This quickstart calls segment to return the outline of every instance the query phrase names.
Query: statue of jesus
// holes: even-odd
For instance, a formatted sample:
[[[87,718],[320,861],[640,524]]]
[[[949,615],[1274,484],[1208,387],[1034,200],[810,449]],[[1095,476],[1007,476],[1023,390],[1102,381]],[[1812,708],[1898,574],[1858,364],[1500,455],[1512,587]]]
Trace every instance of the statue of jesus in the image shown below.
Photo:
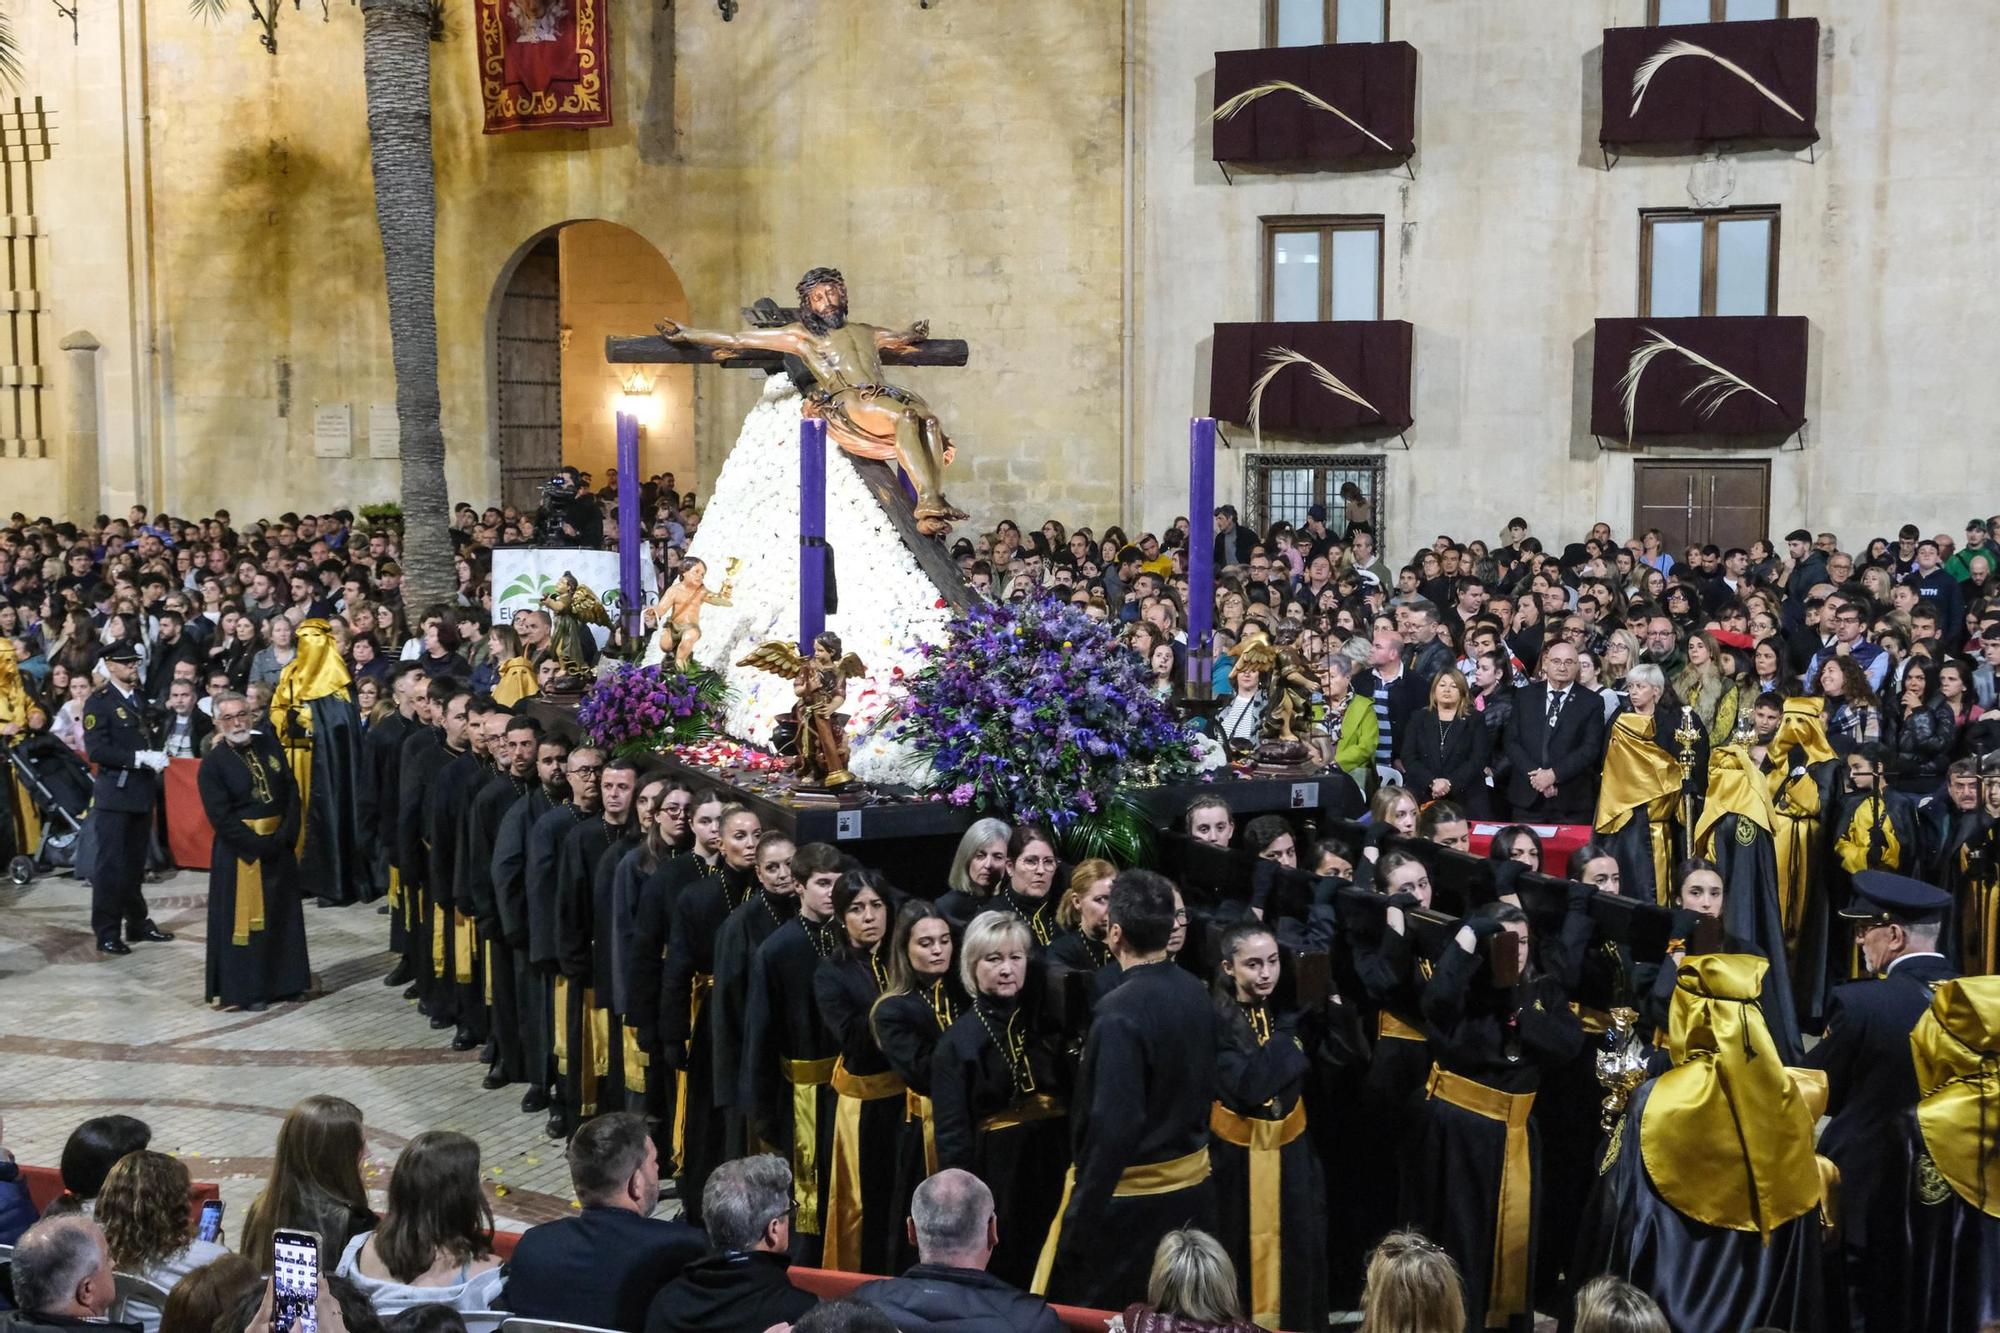
[[[967,515],[950,504],[942,492],[943,470],[955,452],[935,413],[917,393],[884,382],[879,353],[885,349],[909,350],[928,337],[928,321],[917,320],[906,329],[895,331],[847,321],[848,295],[842,274],[833,268],[815,267],[796,285],[801,303],[798,321],[780,328],[731,333],[690,329],[671,320],[661,320],[657,329],[669,341],[721,349],[774,352],[798,357],[813,374],[817,386],[807,394],[806,414],[824,416],[830,434],[843,450],[862,458],[898,460],[918,489],[915,516],[920,532],[940,538]]]

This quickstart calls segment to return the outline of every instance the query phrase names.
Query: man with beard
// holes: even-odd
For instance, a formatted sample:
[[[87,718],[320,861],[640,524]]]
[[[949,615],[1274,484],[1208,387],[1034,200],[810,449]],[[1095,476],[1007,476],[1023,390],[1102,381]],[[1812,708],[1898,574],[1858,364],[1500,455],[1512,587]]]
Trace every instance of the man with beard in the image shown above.
[[[427,867],[433,898],[433,976],[443,998],[434,1006],[433,1027],[441,1015],[456,1026],[451,1049],[468,1051],[484,1043],[486,1021],[483,986],[480,981],[477,939],[469,904],[460,895],[458,864],[462,818],[485,765],[485,719],[494,706],[488,698],[475,699],[468,692],[448,703],[444,719],[444,745],[447,757],[426,792],[423,821],[428,853]]]
[[[409,896],[404,892],[396,855],[395,814],[384,806],[383,794],[399,792],[399,765],[403,741],[423,725],[419,716],[424,678],[420,665],[402,662],[393,669],[388,683],[396,711],[370,727],[365,737],[356,800],[357,833],[371,860],[369,900],[387,894],[391,948],[400,958],[384,985],[407,986],[414,978],[413,968],[403,955],[405,934],[409,927]]]
[[[557,911],[560,855],[568,836],[587,822],[595,821],[600,808],[603,762],[600,751],[585,745],[569,752],[565,765],[571,801],[556,806],[533,823],[527,839],[524,878],[531,966],[551,988],[550,1039],[554,1067],[547,1132],[551,1138],[566,1139],[576,1123],[575,1108],[568,1102],[568,1081],[573,1049],[569,1037],[568,1011],[581,1000],[561,970]]]
[[[294,847],[300,815],[298,796],[285,757],[272,737],[251,730],[248,701],[232,691],[217,698],[216,718],[219,740],[202,762],[197,780],[204,811],[214,832],[209,875],[206,996],[212,1005],[262,1013],[272,999],[301,997],[311,986]]]
[[[569,987],[566,1012],[569,1058],[564,1083],[565,1103],[578,1124],[595,1116],[601,1108],[623,1107],[620,1044],[612,1038],[609,967],[600,975],[594,878],[600,862],[611,856],[614,865],[637,830],[631,809],[637,786],[638,762],[618,757],[606,763],[599,781],[603,807],[598,817],[584,821],[566,833],[556,865],[555,923],[558,966]]]
[[[914,514],[921,532],[939,537],[968,516],[948,503],[943,493],[943,470],[954,450],[934,411],[918,394],[883,381],[880,354],[884,349],[908,352],[928,337],[928,321],[918,320],[905,330],[894,331],[848,321],[848,289],[836,269],[817,267],[808,271],[796,286],[801,303],[798,322],[780,328],[728,333],[689,329],[670,319],[659,322],[660,333],[669,341],[732,351],[767,351],[800,358],[817,382],[807,401],[826,419],[829,434],[845,451],[863,458],[898,461],[918,489]]]
[[[460,882],[471,907],[485,965],[483,979],[489,1003],[490,1071],[482,1086],[493,1090],[526,1077],[513,952],[508,943],[493,868],[501,828],[509,811],[537,788],[536,752],[541,733],[540,723],[531,717],[514,717],[497,707],[485,720],[490,776],[472,799],[464,824],[459,857]]]
[[[531,958],[532,937],[526,878],[529,834],[538,820],[569,800],[571,793],[565,767],[569,747],[560,739],[541,736],[537,723],[533,780],[522,798],[506,809],[495,837],[490,871],[494,887],[495,906],[513,975],[514,1021],[521,1050],[521,1075],[529,1085],[520,1109],[530,1113],[549,1108],[548,1089],[553,1077],[549,976]],[[508,731],[511,738],[515,726],[534,720],[517,718]]]

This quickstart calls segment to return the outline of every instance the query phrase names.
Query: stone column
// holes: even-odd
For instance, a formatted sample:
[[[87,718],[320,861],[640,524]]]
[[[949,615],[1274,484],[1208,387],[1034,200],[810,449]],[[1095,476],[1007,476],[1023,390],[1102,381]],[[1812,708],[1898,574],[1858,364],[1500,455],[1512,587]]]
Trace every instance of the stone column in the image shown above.
[[[65,355],[64,404],[65,429],[61,457],[61,517],[88,524],[98,512],[101,501],[98,359],[101,343],[90,333],[81,329],[64,337],[58,345]]]

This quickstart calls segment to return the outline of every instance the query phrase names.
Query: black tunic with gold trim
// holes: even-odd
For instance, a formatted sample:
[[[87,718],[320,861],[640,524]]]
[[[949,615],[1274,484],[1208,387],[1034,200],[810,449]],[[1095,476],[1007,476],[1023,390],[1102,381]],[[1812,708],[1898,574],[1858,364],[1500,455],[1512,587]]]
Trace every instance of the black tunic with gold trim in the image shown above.
[[[722,1108],[724,1129],[724,1160],[732,1160],[753,1151],[746,1110],[740,1105],[741,1061],[750,970],[757,949],[788,921],[798,916],[799,900],[796,892],[773,895],[760,886],[732,911],[717,934],[714,955],[714,978],[707,1005],[711,1012],[713,1099]]]
[[[1306,1124],[1304,1093],[1318,1036],[1302,1014],[1263,1003],[1245,1005],[1227,997],[1216,997],[1217,1099],[1211,1118],[1210,1156],[1216,1199],[1218,1236],[1236,1264],[1240,1291],[1251,1321],[1266,1328],[1323,1329],[1328,1315],[1325,1220],[1327,1197],[1324,1171]]]
[[[1533,1219],[1538,1139],[1529,1115],[1544,1070],[1575,1058],[1584,1034],[1559,978],[1536,975],[1503,992],[1490,981],[1485,954],[1470,953],[1455,942],[1445,947],[1423,995],[1434,1063],[1404,1174],[1405,1212],[1413,1223],[1454,1257],[1464,1278],[1468,1327],[1527,1328],[1531,1322],[1535,1242]],[[1585,1144],[1561,1144],[1559,1151],[1587,1151]]]
[[[1033,1016],[1016,1002],[983,996],[961,1011],[935,1047],[930,1082],[939,1168],[959,1168],[976,1174],[992,1191],[1001,1239],[987,1270],[1015,1287],[1025,1288],[1031,1280],[1043,1240],[1060,1207],[1064,1174],[1070,1159],[1070,1142],[1053,1046],[1034,1032]]]
[[[933,1061],[939,1043],[966,1004],[955,978],[948,972],[915,992],[887,996],[874,1006],[870,1020],[876,1043],[890,1069],[900,1076],[907,1087],[893,1189],[889,1204],[891,1217],[906,1218],[916,1186],[940,1168],[935,1136],[935,1120],[931,1097]],[[895,1257],[892,1271],[901,1272],[917,1260],[904,1228],[895,1226]]]
[[[682,1201],[701,1190],[713,1168],[726,1160],[726,1114],[730,1096],[715,1083],[715,1014],[708,1000],[713,987],[719,932],[733,910],[742,905],[756,885],[754,869],[732,867],[719,858],[710,874],[698,856],[674,861],[682,869],[668,879],[663,900],[672,916],[660,990],[660,1042],[665,1049],[686,1051],[677,1098],[677,1130],[680,1142]]]
[[[813,988],[818,967],[835,952],[837,921],[813,922],[801,914],[777,929],[758,950],[752,961],[745,1011],[741,1098],[758,1138],[792,1163],[797,1209],[793,1224],[793,1261],[814,1265],[820,1254],[836,1104],[831,1078],[840,1049],[822,1017]]]
[[[201,763],[197,780],[204,810],[214,832],[209,879],[205,997],[226,1007],[259,1004],[305,993],[311,984],[295,847],[300,814],[296,787],[283,753],[272,738],[259,732],[240,749],[219,739]]]
[[[881,955],[884,946],[866,955],[848,951],[820,963],[814,979],[814,992],[823,1022],[838,1044],[839,1054],[831,1080],[836,1100],[821,1267],[886,1275],[894,1273],[895,1239],[904,1219],[893,1208],[897,1154],[907,1107],[907,1085],[888,1063],[876,1040],[868,1018],[887,978]]]

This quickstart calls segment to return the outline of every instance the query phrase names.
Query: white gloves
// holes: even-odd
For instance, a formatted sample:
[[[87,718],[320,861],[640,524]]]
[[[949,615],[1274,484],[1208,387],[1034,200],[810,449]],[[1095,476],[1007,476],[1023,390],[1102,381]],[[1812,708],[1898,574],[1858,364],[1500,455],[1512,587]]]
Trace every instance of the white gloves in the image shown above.
[[[156,750],[146,750],[136,752],[135,761],[140,767],[149,768],[157,772],[164,772],[169,763],[168,757],[164,751]]]

